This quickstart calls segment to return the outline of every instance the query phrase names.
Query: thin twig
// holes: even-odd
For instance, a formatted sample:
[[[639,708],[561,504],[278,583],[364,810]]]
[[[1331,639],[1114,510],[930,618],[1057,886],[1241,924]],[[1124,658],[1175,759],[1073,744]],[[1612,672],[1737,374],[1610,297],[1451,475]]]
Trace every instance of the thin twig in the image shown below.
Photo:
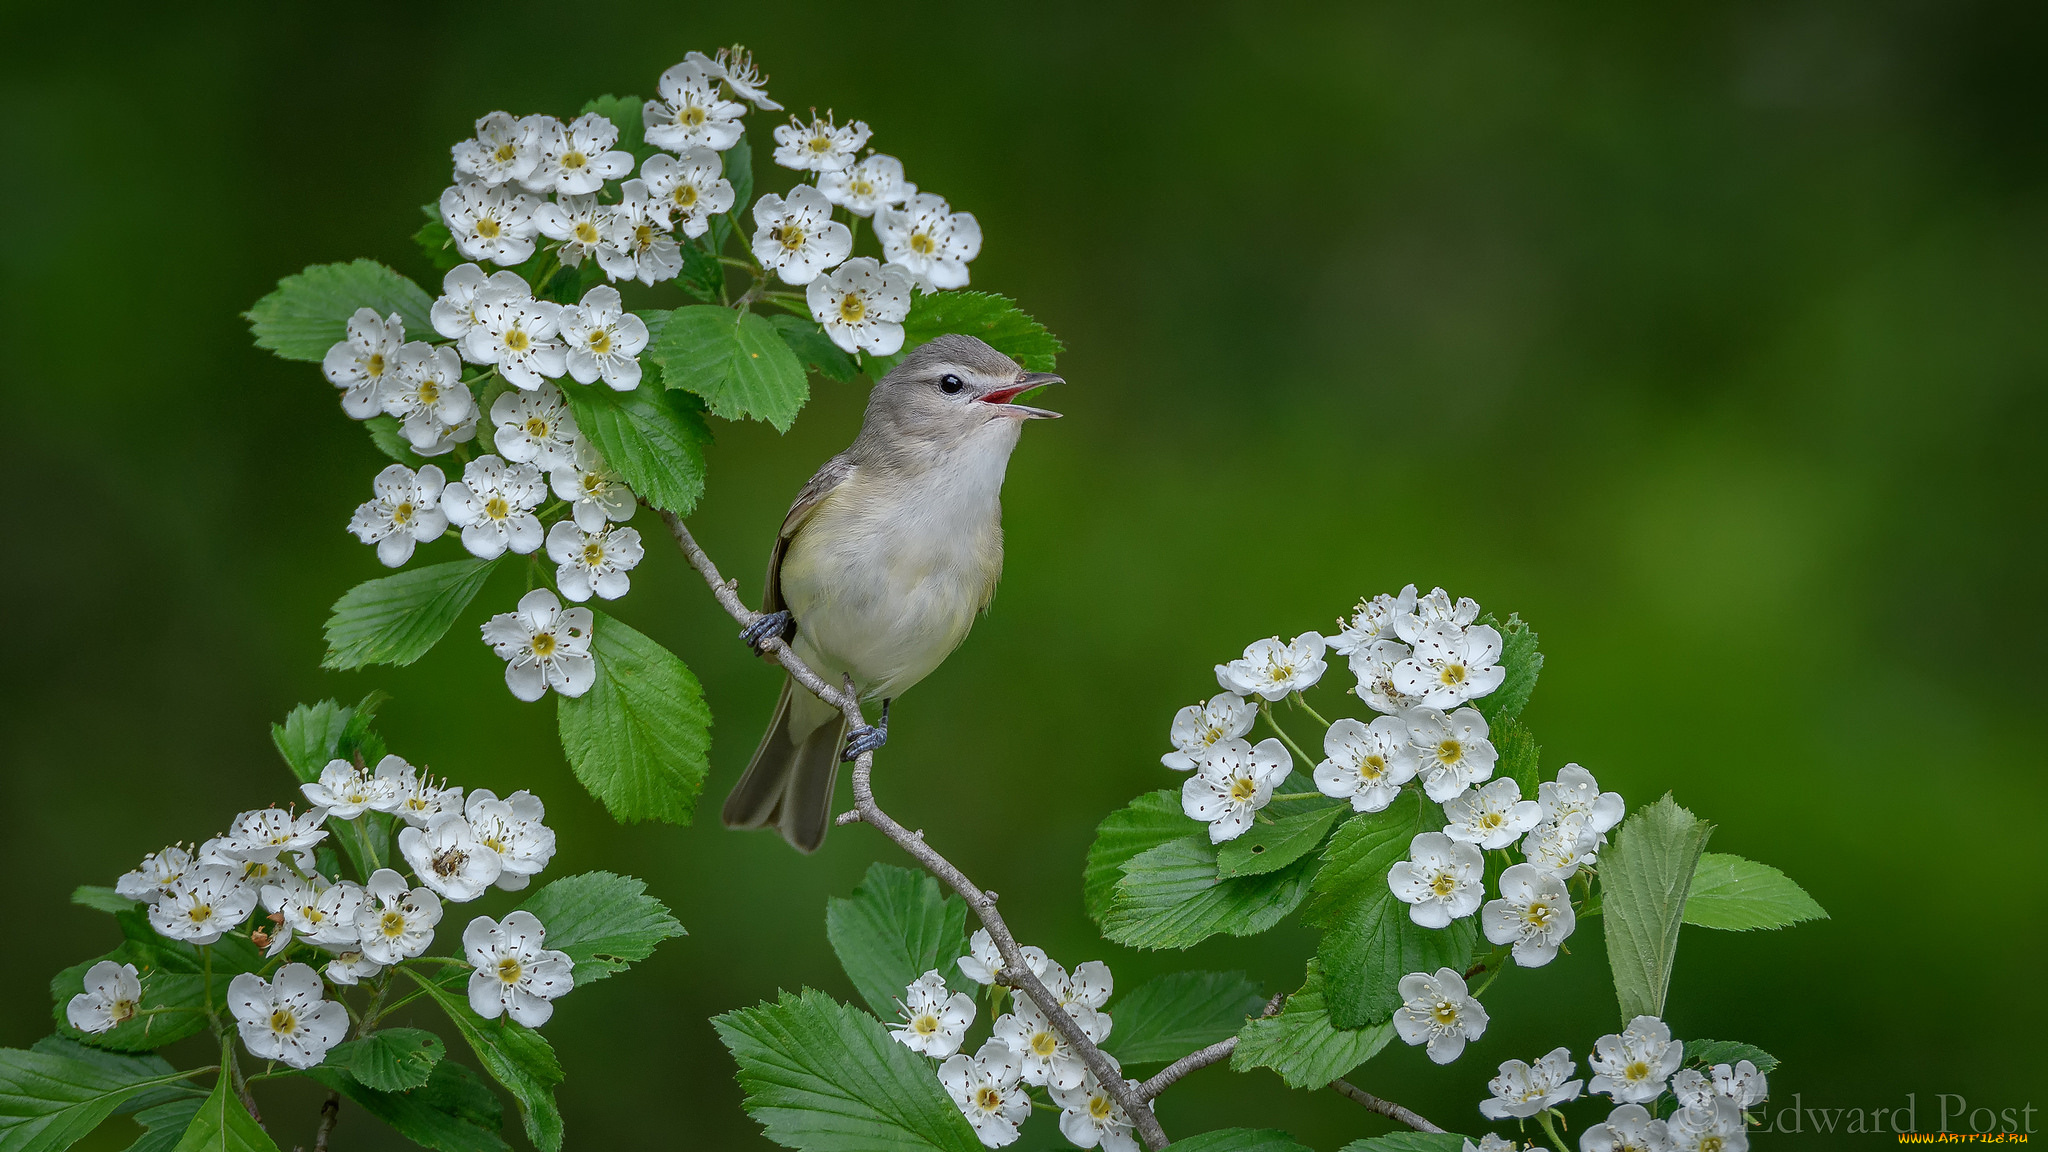
[[[1140,1085],[1138,1094],[1148,1100],[1154,1099],[1167,1088],[1190,1072],[1228,1059],[1238,1045],[1238,1037],[1232,1036],[1202,1049],[1197,1050],[1174,1062]],[[1259,1018],[1270,1018],[1280,1013],[1287,996],[1284,992],[1271,997]]]
[[[321,1118],[312,1152],[327,1152],[330,1135],[338,1119],[340,1097],[338,1091],[331,1091],[321,1106]]]
[[[1331,1081],[1330,1088],[1371,1110],[1395,1120],[1416,1130],[1428,1133],[1441,1133],[1445,1130],[1406,1107],[1373,1095],[1342,1079]]]

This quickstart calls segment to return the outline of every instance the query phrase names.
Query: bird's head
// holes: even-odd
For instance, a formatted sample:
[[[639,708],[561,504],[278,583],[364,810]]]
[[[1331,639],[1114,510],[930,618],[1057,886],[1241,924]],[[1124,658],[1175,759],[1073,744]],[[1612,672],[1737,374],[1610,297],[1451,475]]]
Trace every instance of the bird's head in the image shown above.
[[[861,438],[874,446],[902,447],[919,443],[943,449],[973,441],[1013,446],[1022,421],[1057,418],[1062,414],[1014,402],[1019,396],[1045,385],[1064,382],[1057,374],[1026,372],[1010,358],[976,337],[947,333],[915,348],[876,384],[871,394]]]

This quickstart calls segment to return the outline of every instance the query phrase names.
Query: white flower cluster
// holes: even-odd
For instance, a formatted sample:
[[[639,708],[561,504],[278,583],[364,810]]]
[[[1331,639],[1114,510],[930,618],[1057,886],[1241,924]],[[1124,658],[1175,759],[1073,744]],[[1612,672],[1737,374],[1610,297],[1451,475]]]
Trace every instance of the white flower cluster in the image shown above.
[[[1060,1131],[1078,1148],[1102,1147],[1106,1152],[1136,1152],[1138,1145],[1129,1119],[1037,1003],[1019,994],[1008,1012],[994,1020],[993,1034],[972,1056],[960,1051],[975,1016],[975,999],[964,992],[949,994],[942,975],[934,969],[906,988],[892,1036],[914,1051],[941,1061],[936,1074],[985,1146],[994,1148],[1014,1142],[1033,1105],[1029,1088],[1043,1087],[1061,1112]],[[1024,946],[1025,963],[1052,994],[1080,1032],[1098,1044],[1110,1033],[1111,1017],[1102,1010],[1114,987],[1109,967],[1098,961],[1085,962],[1069,973],[1036,947]],[[956,961],[962,974],[981,986],[993,986],[1004,963],[986,930],[977,930],[970,939],[970,952]]]
[[[285,962],[269,981],[245,971],[228,984],[228,1003],[251,1054],[302,1069],[316,1064],[349,1030],[343,1005],[324,999],[322,977],[335,986],[353,985],[407,960],[424,955],[444,914],[443,902],[473,901],[490,888],[520,890],[551,861],[556,845],[540,800],[523,790],[501,799],[492,791],[451,788],[391,754],[371,770],[348,760],[334,759],[301,791],[313,807],[302,813],[272,807],[240,813],[227,832],[192,849],[174,845],[152,854],[116,882],[119,895],[147,902],[150,927],[164,937],[203,947],[242,930],[259,904],[269,915],[247,933],[273,959],[297,947],[310,959],[326,954],[319,970],[302,961]],[[505,1015],[535,1027],[551,1016],[552,1000],[571,989],[571,962],[565,954],[543,948],[544,928],[523,910],[499,922],[479,916],[464,931],[471,1008],[487,1019]],[[402,823],[395,842],[417,885],[393,867],[378,868],[363,884],[326,878],[315,865],[314,847],[328,837],[327,821],[354,821],[369,812],[387,813]],[[105,1032],[136,1017],[143,993],[136,967],[104,960],[87,972],[84,990],[66,1006],[69,1023],[88,1033]]]

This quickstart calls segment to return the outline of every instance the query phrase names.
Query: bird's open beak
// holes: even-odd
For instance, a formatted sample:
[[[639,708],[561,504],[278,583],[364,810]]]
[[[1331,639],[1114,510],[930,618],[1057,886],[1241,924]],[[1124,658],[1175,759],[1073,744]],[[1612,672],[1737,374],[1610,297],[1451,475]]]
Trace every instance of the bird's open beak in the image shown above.
[[[977,398],[979,402],[1004,406],[1006,413],[1024,419],[1041,419],[1060,418],[1061,413],[1014,403],[1015,399],[1047,385],[1065,382],[1062,377],[1051,373],[1026,373],[1012,386],[989,391]]]

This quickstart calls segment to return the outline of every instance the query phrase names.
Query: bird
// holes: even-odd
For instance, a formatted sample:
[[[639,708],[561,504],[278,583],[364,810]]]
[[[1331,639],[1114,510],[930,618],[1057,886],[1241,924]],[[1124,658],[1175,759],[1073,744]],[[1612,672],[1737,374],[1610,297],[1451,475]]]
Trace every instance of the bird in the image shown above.
[[[848,731],[844,715],[791,678],[785,680],[772,721],[721,810],[728,828],[774,827],[799,852],[813,853],[824,841],[839,764],[885,744],[890,703],[929,674],[958,647],[993,597],[1003,561],[1000,491],[1024,422],[1062,414],[1017,403],[1019,396],[1064,379],[1051,373],[1026,371],[1008,356],[973,336],[947,333],[913,348],[874,385],[853,445],[824,463],[802,488],[782,523],[768,562],[762,617],[741,634],[757,652],[775,635],[828,684],[851,680],[860,701],[882,701],[879,722]]]

